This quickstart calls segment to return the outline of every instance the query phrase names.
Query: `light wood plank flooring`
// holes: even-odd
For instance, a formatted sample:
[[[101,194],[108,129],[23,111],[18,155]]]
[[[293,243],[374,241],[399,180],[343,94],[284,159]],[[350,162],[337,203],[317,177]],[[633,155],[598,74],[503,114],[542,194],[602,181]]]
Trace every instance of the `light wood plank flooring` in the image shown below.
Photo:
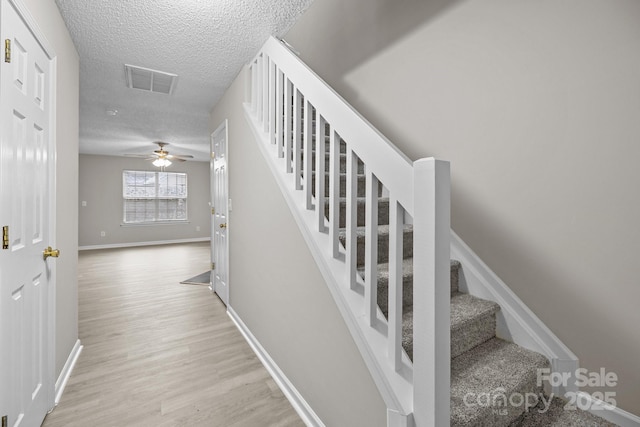
[[[79,333],[84,349],[74,370],[59,405],[44,421],[45,427],[97,426],[303,426],[303,423],[226,314],[224,304],[203,285],[184,285],[179,282],[207,270],[209,262],[209,243],[197,243],[81,252],[79,258]]]

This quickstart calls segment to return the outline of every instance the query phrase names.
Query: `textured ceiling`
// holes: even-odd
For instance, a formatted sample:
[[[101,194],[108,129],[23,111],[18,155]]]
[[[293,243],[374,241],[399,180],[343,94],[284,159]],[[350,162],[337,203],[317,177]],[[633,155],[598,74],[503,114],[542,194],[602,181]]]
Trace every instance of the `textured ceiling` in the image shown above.
[[[160,140],[170,142],[169,150],[176,154],[192,154],[197,160],[208,161],[209,132],[207,126],[209,113],[240,70],[256,53],[270,35],[283,35],[313,0],[89,0],[56,0],[80,56],[80,152],[90,154],[120,155],[135,153],[150,153],[154,148],[153,141]],[[152,93],[126,87],[124,63],[176,74],[180,77],[172,95]],[[108,115],[108,110],[117,110],[116,116]]]

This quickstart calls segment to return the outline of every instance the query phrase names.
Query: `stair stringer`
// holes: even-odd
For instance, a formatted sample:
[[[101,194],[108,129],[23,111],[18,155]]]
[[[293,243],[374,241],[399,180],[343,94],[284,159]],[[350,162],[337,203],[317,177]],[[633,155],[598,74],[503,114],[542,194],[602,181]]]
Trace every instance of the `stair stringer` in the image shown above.
[[[555,395],[563,396],[568,392],[577,392],[578,388],[575,383],[575,373],[579,366],[579,359],[518,297],[470,248],[455,232],[451,230],[451,257],[460,261],[461,265],[459,272],[459,286],[461,290],[474,296],[495,302],[500,305],[501,310],[497,313],[496,334],[499,337],[545,356],[551,361],[551,372],[569,373],[569,382],[566,387],[562,386],[555,387],[551,390]]]
[[[412,402],[413,390],[411,360],[403,353],[403,369],[396,373],[387,358],[386,320],[379,309],[375,328],[369,327],[365,314],[365,301],[359,293],[354,292],[335,279],[349,277],[345,263],[330,257],[331,242],[328,234],[314,232],[317,220],[315,210],[306,210],[304,197],[294,197],[290,191],[291,175],[286,173],[284,169],[276,166],[284,159],[279,158],[276,147],[270,143],[268,134],[260,131],[261,125],[253,116],[250,103],[244,103],[245,118],[254,135],[256,142],[268,165],[320,271],[359,351],[387,407],[388,427],[413,427],[412,409],[403,402]]]

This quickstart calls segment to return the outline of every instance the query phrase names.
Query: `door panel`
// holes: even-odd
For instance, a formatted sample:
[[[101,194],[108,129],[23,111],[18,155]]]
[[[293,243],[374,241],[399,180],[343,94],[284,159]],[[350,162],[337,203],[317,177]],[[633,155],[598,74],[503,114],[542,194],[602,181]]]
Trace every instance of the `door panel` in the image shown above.
[[[216,267],[212,272],[212,287],[224,303],[228,306],[228,298],[229,294],[228,283],[228,201],[227,144],[227,126],[226,121],[212,134],[212,194],[213,209],[212,222],[212,257]]]
[[[0,343],[0,375],[2,382],[0,389],[0,415],[8,415],[8,426],[31,426],[40,425],[48,409],[52,408],[54,386],[52,369],[53,349],[50,344],[53,327],[53,316],[49,309],[51,305],[53,276],[52,260],[43,260],[43,251],[52,241],[52,233],[49,227],[52,202],[48,187],[54,173],[53,157],[49,151],[51,144],[50,128],[52,79],[50,59],[24,22],[12,3],[6,0],[0,0],[0,24],[1,40],[11,40],[11,62],[0,62],[0,186],[2,190],[0,198],[0,225],[9,227],[9,248],[0,250]]]

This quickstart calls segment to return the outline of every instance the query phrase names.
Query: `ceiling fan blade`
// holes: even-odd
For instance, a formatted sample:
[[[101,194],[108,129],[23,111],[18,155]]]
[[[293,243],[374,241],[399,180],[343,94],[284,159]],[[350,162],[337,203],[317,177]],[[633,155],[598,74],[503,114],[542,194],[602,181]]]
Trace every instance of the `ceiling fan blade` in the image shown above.
[[[130,157],[146,159],[154,159],[158,157],[156,155],[144,154],[124,154],[125,157]]]
[[[185,159],[184,159],[174,156],[168,156],[167,158],[171,157],[170,158],[171,161],[184,162],[187,160]]]
[[[191,155],[167,155],[166,157],[170,159],[180,159],[182,160],[191,159],[194,157]]]

